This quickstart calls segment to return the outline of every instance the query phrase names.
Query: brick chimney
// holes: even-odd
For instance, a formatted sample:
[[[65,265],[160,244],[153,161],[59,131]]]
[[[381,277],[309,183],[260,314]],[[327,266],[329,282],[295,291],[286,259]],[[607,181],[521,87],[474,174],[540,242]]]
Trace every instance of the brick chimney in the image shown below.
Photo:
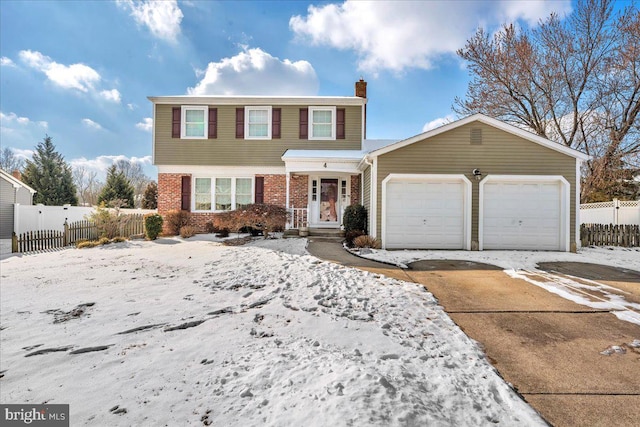
[[[19,170],[13,170],[12,172],[12,176],[19,181],[21,181],[21,174]]]
[[[355,83],[355,96],[367,99],[367,83],[361,76],[360,80]],[[366,139],[366,121],[367,117],[366,110],[367,107],[365,102],[364,109],[364,132],[363,139]]]

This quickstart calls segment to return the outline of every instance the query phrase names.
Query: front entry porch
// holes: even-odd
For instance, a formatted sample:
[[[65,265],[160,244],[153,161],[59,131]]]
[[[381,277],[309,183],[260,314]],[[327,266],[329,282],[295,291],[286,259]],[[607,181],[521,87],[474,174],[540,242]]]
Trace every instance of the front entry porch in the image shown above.
[[[298,229],[303,226],[312,229],[341,230],[344,209],[352,203],[360,203],[360,179],[361,173],[358,166],[362,157],[362,152],[350,150],[288,150],[282,158],[286,167],[286,206],[290,213],[288,229]]]

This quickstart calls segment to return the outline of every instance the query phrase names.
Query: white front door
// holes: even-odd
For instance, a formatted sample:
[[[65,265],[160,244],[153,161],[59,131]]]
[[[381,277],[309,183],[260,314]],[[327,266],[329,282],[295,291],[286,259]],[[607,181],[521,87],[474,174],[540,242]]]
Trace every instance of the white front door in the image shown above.
[[[310,189],[309,193],[310,203],[309,221],[311,226],[318,227],[335,228],[340,226],[342,221],[342,214],[344,207],[348,205],[349,191],[349,182],[347,177],[311,177],[310,182]]]

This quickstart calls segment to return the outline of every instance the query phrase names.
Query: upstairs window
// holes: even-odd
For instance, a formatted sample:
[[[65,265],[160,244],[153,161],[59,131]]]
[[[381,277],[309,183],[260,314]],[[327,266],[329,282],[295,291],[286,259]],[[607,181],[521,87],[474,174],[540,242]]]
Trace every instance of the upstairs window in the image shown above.
[[[181,138],[186,139],[204,139],[208,138],[207,130],[208,130],[208,106],[182,106],[181,123]]]
[[[245,126],[244,133],[245,139],[272,139],[272,108],[269,106],[263,106],[257,107],[251,106],[247,106],[245,109]]]
[[[309,107],[309,140],[336,140],[336,107]]]

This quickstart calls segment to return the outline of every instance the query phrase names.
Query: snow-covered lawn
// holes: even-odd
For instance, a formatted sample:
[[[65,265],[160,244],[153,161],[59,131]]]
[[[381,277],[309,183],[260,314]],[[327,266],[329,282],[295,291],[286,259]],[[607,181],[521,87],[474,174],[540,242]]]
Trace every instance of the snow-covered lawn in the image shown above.
[[[136,241],[96,248],[8,258],[1,262],[1,301],[0,400],[4,403],[70,403],[72,425],[167,425],[171,426],[204,425],[349,426],[392,425],[545,425],[538,415],[513,392],[488,363],[476,344],[465,336],[421,286],[325,262],[306,254],[303,240],[258,241],[248,246],[230,247],[206,240],[163,239],[157,242]]]
[[[363,257],[404,267],[413,262],[420,260],[460,260],[477,262],[495,265],[504,269],[507,275],[524,280],[559,296],[590,308],[609,310],[620,319],[640,325],[640,304],[625,299],[625,292],[597,281],[545,272],[537,268],[538,264],[544,262],[569,262],[597,264],[632,270],[640,271],[640,248],[602,247],[588,247],[582,249],[577,253],[533,251],[391,251],[366,249],[354,252]]]

